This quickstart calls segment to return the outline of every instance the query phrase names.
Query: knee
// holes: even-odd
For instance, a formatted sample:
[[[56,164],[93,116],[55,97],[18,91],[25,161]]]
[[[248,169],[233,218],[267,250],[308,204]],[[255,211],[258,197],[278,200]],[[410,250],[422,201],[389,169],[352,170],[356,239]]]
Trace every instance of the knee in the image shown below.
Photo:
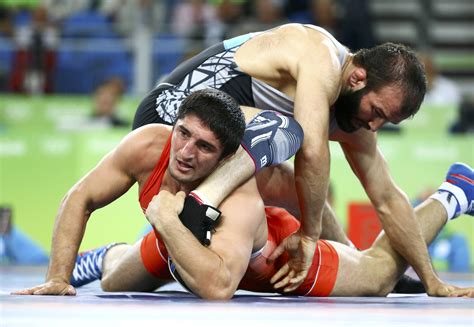
[[[396,269],[392,269],[390,262],[383,262],[383,259],[376,267],[377,272],[374,279],[372,281],[370,288],[370,296],[385,297],[392,291],[395,285],[397,277]]]
[[[113,276],[109,275],[107,276],[103,276],[103,278],[101,280],[101,286],[102,290],[108,292],[112,292],[123,291],[122,287],[121,289],[121,283]]]
[[[376,297],[385,297],[392,291],[394,286],[392,281],[387,280],[381,280],[373,286],[370,294],[368,294],[368,295]]]
[[[397,279],[398,273],[399,273],[397,268],[393,261],[383,253],[372,251],[365,251],[364,256],[367,260],[365,261],[363,266],[366,267],[366,271],[364,281],[365,286],[362,291],[363,295],[368,296],[385,297],[392,291]]]
[[[278,164],[285,161],[294,155],[302,145],[304,137],[303,129],[295,119],[287,117],[272,111],[262,111],[250,121],[246,128],[242,143],[243,146],[254,161],[256,165],[256,171],[269,166]]]

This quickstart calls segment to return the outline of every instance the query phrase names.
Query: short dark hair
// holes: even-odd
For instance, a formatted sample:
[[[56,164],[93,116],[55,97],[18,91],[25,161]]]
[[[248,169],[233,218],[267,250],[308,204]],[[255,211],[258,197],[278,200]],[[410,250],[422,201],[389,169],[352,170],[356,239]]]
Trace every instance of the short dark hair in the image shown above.
[[[245,129],[245,119],[239,105],[236,100],[225,92],[209,88],[193,92],[187,96],[180,106],[178,112],[176,120],[181,119],[188,115],[193,114],[203,122],[216,136],[224,147],[222,157],[235,153],[240,145]]]
[[[353,63],[357,66],[364,68],[367,72],[367,90],[372,90],[377,91],[386,86],[393,85],[400,87],[404,98],[400,110],[403,119],[414,116],[418,111],[426,93],[427,84],[426,77],[423,65],[417,57],[414,51],[403,45],[388,42],[369,49],[361,49],[354,54]]]

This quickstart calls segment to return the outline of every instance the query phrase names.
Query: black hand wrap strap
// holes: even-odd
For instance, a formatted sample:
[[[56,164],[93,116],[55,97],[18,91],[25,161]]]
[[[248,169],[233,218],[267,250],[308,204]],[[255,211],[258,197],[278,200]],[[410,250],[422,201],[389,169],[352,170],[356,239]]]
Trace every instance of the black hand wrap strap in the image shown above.
[[[202,244],[206,246],[210,245],[210,236],[220,218],[221,212],[217,209],[209,205],[201,204],[192,196],[188,195],[185,200],[183,209],[179,216],[180,219],[184,226],[188,228],[198,240]]]
[[[217,209],[209,205],[201,204],[192,196],[188,195],[185,200],[182,212],[180,213],[179,217],[184,226],[188,228],[201,244],[209,247],[211,239],[211,234],[220,219],[221,212]],[[193,293],[186,285],[176,269],[176,268],[170,257],[168,257],[168,266],[173,278],[190,292]]]

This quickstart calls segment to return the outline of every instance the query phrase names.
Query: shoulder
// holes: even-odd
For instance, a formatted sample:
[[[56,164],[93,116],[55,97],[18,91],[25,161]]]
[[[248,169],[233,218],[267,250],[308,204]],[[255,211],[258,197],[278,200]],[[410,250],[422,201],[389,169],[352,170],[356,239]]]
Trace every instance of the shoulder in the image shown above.
[[[121,152],[125,154],[133,154],[135,155],[151,149],[160,149],[164,147],[171,132],[172,127],[167,125],[159,124],[150,124],[139,128],[131,132],[123,138],[118,147]]]
[[[268,49],[277,50],[280,56],[297,55],[300,53],[304,53],[305,49],[309,48],[314,49],[322,46],[323,42],[327,37],[316,29],[310,28],[304,25],[295,23],[290,23],[273,28],[260,33],[252,39],[249,43],[255,44],[257,51]]]
[[[291,23],[293,24],[289,24],[283,25],[275,29],[275,34],[279,36],[285,43],[290,43],[295,46],[291,48],[293,51],[298,49],[305,50],[310,49],[314,51],[318,50],[318,53],[312,53],[313,57],[315,55],[321,56],[337,53],[337,49],[332,41],[329,33],[315,26]],[[270,30],[271,33],[274,30]]]
[[[114,156],[126,167],[133,170],[134,173],[139,173],[143,170],[145,170],[154,165],[161,155],[162,151],[166,144],[171,133],[172,127],[167,125],[159,124],[150,124],[139,128],[129,133],[120,143],[115,150]]]
[[[313,28],[299,24],[291,24],[287,25],[283,25],[279,31],[282,45],[281,50],[281,56],[286,60],[288,69],[297,81],[301,75],[311,76],[310,80],[316,83],[320,83],[332,96],[339,91],[341,71],[342,69],[339,59],[339,51],[334,43],[331,39],[329,34],[325,33]]]

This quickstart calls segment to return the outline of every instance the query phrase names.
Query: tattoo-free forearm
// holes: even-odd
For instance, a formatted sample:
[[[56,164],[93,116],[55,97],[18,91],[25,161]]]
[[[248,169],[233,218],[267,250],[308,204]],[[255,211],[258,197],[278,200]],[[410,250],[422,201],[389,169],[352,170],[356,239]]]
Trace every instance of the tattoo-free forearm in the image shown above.
[[[51,253],[50,261],[46,280],[60,279],[68,283],[70,279],[79,247],[83,237],[87,220],[89,216],[85,209],[85,204],[74,203],[74,193],[69,193],[63,200],[56,219],[53,233]]]
[[[295,180],[301,214],[301,228],[305,235],[314,239],[319,239],[321,231],[321,226],[322,212],[324,205],[326,199],[329,175],[329,152],[327,146],[323,146],[321,152],[310,151],[304,148],[297,153],[295,160]]]
[[[166,223],[163,218],[158,227],[159,232],[174,263],[179,274],[188,288],[201,297],[207,299],[229,299],[234,293],[237,285],[233,286],[230,275],[224,264],[223,260],[217,254],[201,244],[195,237],[179,220],[178,216],[173,217],[168,217]]]
[[[200,194],[204,194],[207,198],[207,199],[213,206],[218,207],[227,196],[235,189],[244,182],[248,180],[255,173],[255,167],[251,158],[243,148],[240,146],[235,155],[225,161],[210,175],[196,189]]]
[[[407,199],[403,194],[397,194],[386,202],[386,208],[380,208],[378,211],[383,227],[393,247],[415,270],[428,290],[431,281],[437,279],[428,252],[426,243],[423,238],[420,226],[415,217],[414,212]]]

